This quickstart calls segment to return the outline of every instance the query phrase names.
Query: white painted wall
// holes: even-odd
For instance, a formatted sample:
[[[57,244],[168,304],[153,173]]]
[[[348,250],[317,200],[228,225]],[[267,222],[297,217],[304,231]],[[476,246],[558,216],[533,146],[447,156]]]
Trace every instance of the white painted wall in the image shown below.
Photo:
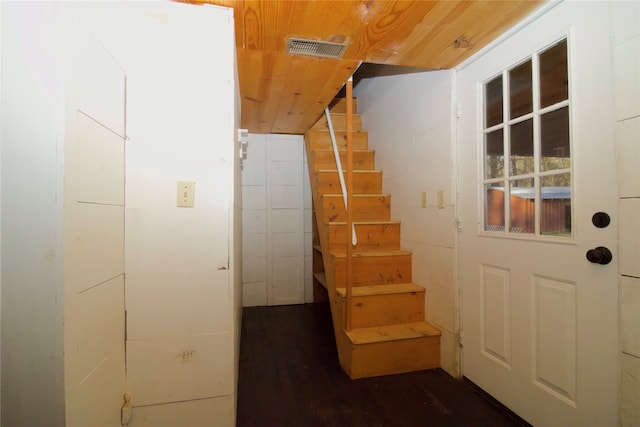
[[[127,41],[132,54],[128,61],[128,75],[126,219],[127,383],[135,407],[130,427],[176,425],[203,425],[232,426],[235,419],[235,387],[238,340],[238,264],[231,259],[238,250],[238,162],[235,129],[237,122],[237,85],[235,69],[233,15],[230,9],[172,3],[129,3],[132,13]],[[195,203],[193,208],[176,207],[177,181],[195,181]]]
[[[250,134],[247,157],[242,174],[244,231],[243,236],[243,288],[244,306],[257,306],[291,304],[305,303],[305,267],[306,255],[305,224],[305,194],[311,190],[303,176],[305,172],[303,162],[304,144],[302,135]]]
[[[64,425],[63,340],[63,201],[62,194],[64,150],[64,105],[60,102],[64,81],[58,61],[65,56],[62,48],[59,16],[60,5],[56,3],[37,3],[1,2],[2,12],[2,91],[1,96],[2,124],[1,135],[2,261],[2,421],[6,426]]]
[[[126,387],[125,372],[124,228],[125,136],[125,72],[122,65],[124,54],[122,50],[124,2],[111,2],[96,5],[67,10],[70,38],[63,43],[70,47],[68,82],[65,101],[66,113],[64,167],[64,319],[64,354],[66,426],[118,425]]]
[[[369,134],[369,148],[376,150],[376,168],[383,170],[383,192],[391,194],[391,219],[401,220],[401,248],[414,252],[412,264],[413,282],[426,287],[426,319],[442,330],[441,355],[442,367],[454,376],[460,376],[459,357],[458,292],[457,287],[454,164],[452,137],[452,71],[438,71],[363,79],[355,89],[359,112],[362,116],[363,127]],[[441,210],[437,205],[437,191],[444,191],[445,206]],[[421,208],[421,192],[427,192],[427,208]]]
[[[619,188],[619,213],[618,224],[620,232],[619,248],[620,286],[620,340],[621,344],[620,399],[620,422],[622,426],[640,426],[640,2],[610,2],[611,39],[614,79],[616,134]]]

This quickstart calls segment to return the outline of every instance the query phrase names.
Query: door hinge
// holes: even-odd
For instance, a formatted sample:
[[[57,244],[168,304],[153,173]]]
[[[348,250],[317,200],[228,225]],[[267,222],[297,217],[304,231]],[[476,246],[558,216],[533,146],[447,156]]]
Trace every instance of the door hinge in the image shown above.
[[[126,427],[130,421],[132,417],[132,410],[133,410],[131,393],[126,392],[123,396],[124,402],[121,408],[121,425]]]
[[[461,118],[462,110],[462,108],[460,104],[458,102],[456,105],[456,118]]]
[[[460,232],[462,232],[462,221],[458,218],[456,222],[457,231]]]

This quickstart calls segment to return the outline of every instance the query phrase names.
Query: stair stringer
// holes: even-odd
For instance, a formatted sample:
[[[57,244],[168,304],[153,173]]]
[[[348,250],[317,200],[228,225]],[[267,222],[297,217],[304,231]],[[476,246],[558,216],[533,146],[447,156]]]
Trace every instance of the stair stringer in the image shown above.
[[[321,135],[326,129],[326,119],[320,119],[317,124],[305,134],[305,147],[307,154],[310,181],[315,212],[315,223],[324,270],[324,284],[327,289],[340,365],[352,379],[401,373],[440,367],[440,331],[424,320],[424,288],[411,283],[411,252],[399,250],[370,248],[354,251],[354,267],[364,265],[356,262],[377,257],[394,257],[393,263],[375,261],[374,276],[366,274],[371,272],[358,267],[354,269],[353,286],[369,294],[371,298],[386,298],[382,295],[374,296],[375,291],[364,289],[358,286],[374,286],[394,284],[399,287],[393,291],[402,294],[402,303],[411,305],[410,312],[421,317],[415,320],[394,315],[389,317],[385,310],[369,311],[368,315],[377,312],[374,317],[362,317],[363,311],[358,311],[359,319],[358,326],[347,332],[345,328],[345,312],[347,308],[345,293],[345,253],[331,247],[330,222],[335,218],[325,214],[325,196],[342,198],[337,178],[327,181],[328,171],[337,174],[337,170],[323,170],[316,167],[313,152],[321,146],[326,151],[327,137]],[[380,171],[359,169],[357,173],[369,171],[379,173],[376,184],[371,183],[354,189],[354,197],[370,194],[380,195],[384,204]],[[358,124],[354,129],[354,149],[368,150],[367,135]],[[337,142],[342,156],[346,147],[345,124],[336,119],[333,123],[342,123],[335,131],[342,134]],[[362,309],[366,303],[356,297],[358,310]],[[327,204],[326,209],[334,209],[330,213],[336,216],[335,205]],[[345,248],[348,243],[346,237],[351,234],[343,229]],[[422,297],[415,298],[416,288],[421,288]],[[376,209],[374,217],[379,220],[380,211]],[[421,302],[418,308],[408,300]],[[357,221],[366,221],[368,215],[364,217]],[[388,210],[384,216],[390,219]],[[401,317],[403,322],[395,324]],[[354,182],[359,183],[354,175]],[[316,278],[314,273],[314,287]]]
[[[344,371],[348,373],[351,372],[351,344],[344,330],[344,322],[345,316],[343,304],[340,304],[340,297],[337,292],[334,258],[329,251],[329,227],[323,220],[324,216],[323,205],[320,192],[318,191],[316,175],[312,161],[310,142],[308,134],[304,137],[308,163],[309,173],[312,197],[315,213],[317,231],[320,242],[322,257],[325,273],[325,283],[328,293],[335,336],[340,364]]]

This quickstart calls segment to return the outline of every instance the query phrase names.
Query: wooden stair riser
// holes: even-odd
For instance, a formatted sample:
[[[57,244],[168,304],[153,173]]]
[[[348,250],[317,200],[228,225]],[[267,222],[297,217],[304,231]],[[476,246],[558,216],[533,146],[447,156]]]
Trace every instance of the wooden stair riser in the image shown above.
[[[385,295],[352,296],[351,302],[352,306],[351,317],[351,328],[363,328],[424,321],[425,291],[421,292],[413,292]],[[340,312],[344,313],[346,309],[346,298],[337,295],[338,301],[337,302]]]
[[[330,132],[321,130],[319,131],[309,131],[306,136],[309,140],[309,145],[311,150],[322,149],[333,150]],[[354,132],[352,137],[353,141],[352,144],[353,150],[368,150],[368,136],[367,132]],[[347,150],[347,133],[337,131],[335,132],[336,142],[339,150]]]
[[[382,173],[379,171],[354,171],[353,176],[354,176],[353,189],[354,193],[361,194],[378,194],[382,193]],[[321,194],[342,194],[338,172],[336,171],[317,171],[316,178],[317,191]],[[347,177],[346,173],[344,175],[346,184]]]
[[[331,118],[334,131],[340,131],[347,132],[347,115],[338,113],[331,113]],[[312,126],[311,130],[320,130],[329,131],[326,115],[323,115],[321,119],[319,119],[317,123]],[[352,123],[352,132],[358,132],[362,130],[362,125],[361,116],[354,113]]]
[[[371,196],[353,196],[353,203],[352,213],[354,221],[386,221],[390,220],[390,213],[391,197],[388,195],[375,195]],[[342,222],[346,221],[346,213],[342,196],[337,197],[329,196],[324,196],[322,199],[323,222],[330,222],[335,221]]]
[[[310,161],[312,162],[314,171],[325,169],[337,170],[337,166],[334,153],[332,150],[313,150]],[[375,151],[353,151],[353,170],[375,170]],[[346,152],[341,150],[339,153],[342,168],[345,172],[347,168]]]
[[[312,130],[306,132],[305,139],[315,213],[315,229],[317,236],[314,249],[314,291],[322,291],[330,303],[340,364],[351,379],[407,372],[438,367],[440,363],[440,332],[424,320],[424,289],[411,283],[411,253],[397,249],[397,238],[387,239],[387,232],[360,230],[360,241],[352,260],[352,303],[350,331],[345,332],[345,289],[337,289],[346,285],[346,260],[344,254],[348,231],[344,225],[329,225],[333,221],[345,221],[344,207],[334,158],[314,150],[332,150],[331,139],[326,126],[326,118],[321,118]],[[356,115],[354,119],[353,148],[356,166],[354,177],[353,221],[390,221],[390,197],[382,194],[382,176],[380,171],[372,171],[375,162],[371,154],[358,154],[359,150],[368,150],[367,132],[357,132],[361,127],[361,117]],[[347,133],[339,130],[346,127],[346,114],[331,114],[336,130],[338,150],[346,150]],[[344,111],[344,100],[333,106],[333,111]],[[342,239],[342,252],[330,251]],[[374,234],[381,234],[382,243],[374,241]],[[390,245],[395,249],[380,249],[380,245]]]
[[[372,377],[384,375],[404,373],[419,370],[436,368],[440,366],[440,336],[430,336],[396,341],[388,341],[366,344],[352,344],[348,375],[353,379]]]
[[[411,255],[407,255],[384,256],[370,257],[353,257],[352,262],[352,286],[361,286],[382,284],[403,283],[412,282]],[[334,260],[335,272],[335,279],[336,287],[345,287],[346,281],[346,275],[345,258],[339,258]]]
[[[400,222],[392,222],[390,223],[366,224],[355,224],[357,243],[353,250],[373,250],[377,249],[390,250],[400,249]],[[351,231],[347,236],[345,224],[339,224],[329,223],[329,251],[346,251],[347,237],[351,243]]]
[[[347,105],[346,98],[339,98],[336,103],[335,101],[332,106],[331,104],[330,111],[332,113],[336,113],[347,114],[347,109],[346,111]],[[357,99],[353,97],[352,110],[355,115],[357,112]]]

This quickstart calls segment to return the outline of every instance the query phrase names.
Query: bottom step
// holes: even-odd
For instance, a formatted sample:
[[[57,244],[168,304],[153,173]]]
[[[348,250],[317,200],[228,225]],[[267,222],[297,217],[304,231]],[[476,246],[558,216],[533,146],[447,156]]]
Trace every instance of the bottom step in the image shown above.
[[[356,329],[342,334],[342,353],[340,359],[341,364],[346,373],[353,379],[403,373],[440,367],[440,331],[425,321],[405,324]]]

